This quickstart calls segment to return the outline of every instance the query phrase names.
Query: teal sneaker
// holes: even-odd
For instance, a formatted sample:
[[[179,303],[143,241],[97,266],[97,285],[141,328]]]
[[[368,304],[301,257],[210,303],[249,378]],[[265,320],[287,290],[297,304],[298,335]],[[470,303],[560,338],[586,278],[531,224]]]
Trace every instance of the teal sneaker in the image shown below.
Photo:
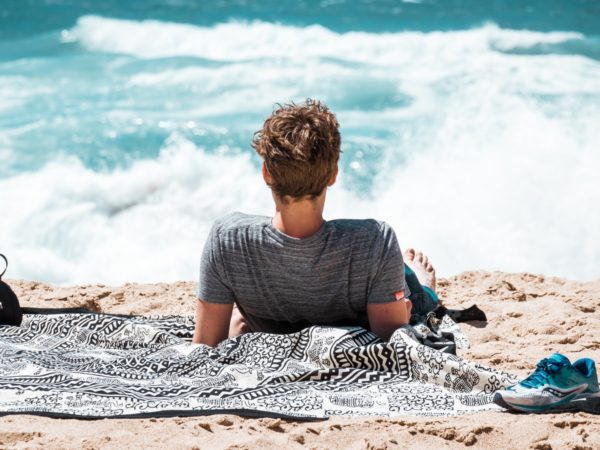
[[[496,392],[493,401],[498,405],[508,409],[527,412],[536,412],[578,410],[600,414],[600,392],[595,364],[593,360],[586,358],[582,358],[571,364],[567,357],[559,353],[555,354],[538,362],[536,370],[529,376],[517,384]]]

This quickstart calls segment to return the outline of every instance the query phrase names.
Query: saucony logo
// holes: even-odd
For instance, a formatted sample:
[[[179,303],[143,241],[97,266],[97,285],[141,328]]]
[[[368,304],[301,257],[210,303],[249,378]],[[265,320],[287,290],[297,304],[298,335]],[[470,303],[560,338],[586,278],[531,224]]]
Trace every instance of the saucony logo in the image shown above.
[[[557,397],[562,398],[575,393],[581,392],[587,388],[587,385],[583,384],[585,385],[580,385],[570,389],[566,390],[560,389],[561,388],[550,387],[546,387],[542,390],[545,392],[548,392]]]

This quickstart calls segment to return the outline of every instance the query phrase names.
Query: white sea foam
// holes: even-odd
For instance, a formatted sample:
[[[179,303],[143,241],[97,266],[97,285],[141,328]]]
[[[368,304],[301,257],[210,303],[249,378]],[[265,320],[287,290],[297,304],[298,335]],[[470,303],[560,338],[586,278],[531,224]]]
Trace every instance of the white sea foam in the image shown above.
[[[12,213],[0,215],[1,249],[12,258],[11,276],[65,283],[74,282],[94,282],[121,283],[132,280],[149,281],[194,278],[203,241],[211,225],[211,219],[236,209],[268,211],[269,194],[256,180],[257,170],[248,156],[225,157],[218,154],[210,155],[174,134],[156,160],[137,161],[127,170],[99,174],[83,167],[74,157],[52,162],[38,172],[26,173],[0,181],[3,209]]]
[[[535,113],[520,112],[508,120],[528,125],[489,142],[483,129],[479,136],[452,140],[449,146],[442,141],[459,130],[445,130],[439,135],[441,150],[416,156],[407,164],[377,175],[382,178],[373,200],[357,196],[340,175],[340,183],[330,190],[326,217],[378,217],[394,225],[402,246],[416,246],[427,251],[445,275],[468,269],[495,269],[537,272],[583,279],[597,278],[600,264],[600,218],[597,174],[600,167],[600,157],[594,147],[582,147],[576,156],[570,150],[584,134],[595,136],[594,123],[582,123],[577,136]],[[54,162],[37,172],[0,180],[0,190],[6,214],[0,217],[1,247],[12,258],[11,276],[62,283],[99,282],[117,284],[129,281],[163,281],[195,278],[202,244],[214,219],[234,210],[263,214],[272,213],[271,198],[257,168],[246,155],[211,155],[175,135],[157,160],[139,161],[128,170],[109,173],[94,173],[72,159]]]
[[[372,64],[406,63],[415,57],[447,58],[451,59],[495,47],[503,50],[543,43],[553,44],[574,39],[583,39],[582,34],[570,32],[553,32],[549,33],[515,30],[502,30],[492,23],[477,29],[464,31],[423,33],[419,32],[385,33],[350,32],[336,33],[318,25],[299,27],[257,21],[248,23],[232,22],[206,27],[149,20],[141,22],[106,18],[95,16],[84,16],[78,20],[77,26],[69,33],[87,48],[93,51],[128,54],[144,58],[179,56],[193,56],[220,61],[241,61],[263,58],[287,58],[303,60],[314,57],[328,57]],[[446,39],[451,34],[455,39]]]
[[[269,111],[272,103],[313,96],[334,104],[344,132],[344,146],[376,148],[377,165],[354,160],[328,195],[327,217],[377,217],[388,221],[396,228],[402,247],[417,246],[430,254],[443,276],[471,268],[537,272],[580,279],[600,277],[600,152],[600,103],[600,63],[574,55],[514,55],[506,51],[541,44],[554,44],[584,37],[575,33],[542,33],[501,29],[491,24],[474,30],[426,33],[336,33],[319,26],[303,28],[264,23],[229,23],[207,28],[158,22],[136,22],[86,16],[68,34],[90,51],[133,55],[139,58],[194,56],[223,62],[153,70],[146,65],[121,79],[110,80],[125,91],[143,89],[144,100],[157,98],[157,109],[171,92],[193,93],[200,101],[189,109],[149,112],[157,116],[169,116],[157,125],[162,129],[177,129],[176,122],[231,116],[230,127],[246,126],[235,114]],[[6,212],[0,216],[0,250],[12,257],[10,276],[64,283],[93,282],[157,281],[195,278],[204,237],[215,218],[233,210],[269,215],[273,206],[256,164],[238,148],[231,152],[200,148],[174,131],[156,160],[137,161],[127,169],[96,173],[74,158],[56,159],[38,170],[0,179],[0,203]],[[0,161],[15,161],[11,147],[23,134],[24,126],[0,135]],[[142,112],[120,109],[106,113],[109,124],[148,119]],[[373,184],[369,197],[353,184],[353,173],[370,177]]]
[[[416,153],[408,162],[392,171],[393,176],[385,178],[377,190],[380,194],[377,203],[380,215],[395,224],[403,243],[425,249],[441,269],[448,268],[452,271],[479,268],[537,272],[583,279],[594,279],[600,277],[600,236],[596,231],[600,225],[600,210],[593,205],[600,204],[600,155],[597,144],[600,136],[596,123],[600,117],[596,109],[595,116],[567,121],[546,116],[531,103],[514,99],[479,105],[484,92],[474,93],[471,98],[463,98],[437,131],[430,152]]]

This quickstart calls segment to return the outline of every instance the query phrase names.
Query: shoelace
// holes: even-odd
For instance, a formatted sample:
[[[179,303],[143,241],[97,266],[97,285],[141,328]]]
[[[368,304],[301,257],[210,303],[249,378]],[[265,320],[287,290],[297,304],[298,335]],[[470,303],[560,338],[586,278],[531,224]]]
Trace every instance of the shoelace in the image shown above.
[[[543,384],[547,381],[551,373],[555,373],[559,370],[561,366],[552,361],[547,358],[545,358],[537,363],[536,369],[530,376],[523,380],[520,384],[526,387],[530,388],[534,388]]]

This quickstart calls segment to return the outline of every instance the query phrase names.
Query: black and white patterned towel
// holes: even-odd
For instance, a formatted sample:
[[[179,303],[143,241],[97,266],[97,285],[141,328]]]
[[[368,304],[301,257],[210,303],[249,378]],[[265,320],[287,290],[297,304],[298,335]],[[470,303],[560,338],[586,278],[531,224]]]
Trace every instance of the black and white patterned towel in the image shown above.
[[[0,326],[0,413],[28,413],[62,417],[110,417],[196,415],[227,412],[255,416],[275,416],[301,418],[322,418],[334,415],[377,415],[391,417],[405,415],[452,415],[497,408],[491,402],[493,392],[515,381],[510,375],[462,359],[419,344],[411,328],[397,330],[388,342],[382,342],[373,334],[361,328],[312,327],[290,335],[254,333],[227,340],[215,349],[190,343],[193,327],[193,317],[121,317],[93,314],[52,314],[48,315],[26,315],[21,327]]]

